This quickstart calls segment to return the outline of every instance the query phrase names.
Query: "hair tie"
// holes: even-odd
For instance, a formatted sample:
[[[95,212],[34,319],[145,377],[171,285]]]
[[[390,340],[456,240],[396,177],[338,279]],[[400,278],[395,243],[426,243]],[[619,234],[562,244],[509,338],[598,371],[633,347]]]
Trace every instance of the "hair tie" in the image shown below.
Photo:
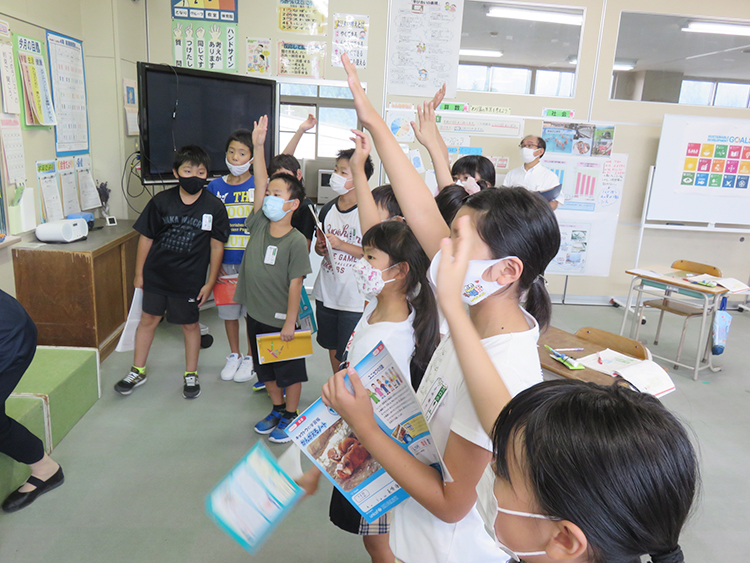
[[[650,554],[651,559],[653,563],[684,563],[684,559],[683,552],[678,544],[674,549],[668,552],[657,553],[655,554]]]
[[[541,274],[539,274],[535,279],[535,281],[541,281],[545,286],[545,288],[548,284],[548,283],[545,277]]]

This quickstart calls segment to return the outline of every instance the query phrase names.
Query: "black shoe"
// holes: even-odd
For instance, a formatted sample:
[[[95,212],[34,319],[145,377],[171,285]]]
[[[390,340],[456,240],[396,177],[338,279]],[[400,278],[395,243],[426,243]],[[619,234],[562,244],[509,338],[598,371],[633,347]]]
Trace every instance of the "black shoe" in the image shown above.
[[[55,474],[45,481],[32,476],[27,479],[27,483],[36,486],[34,490],[27,492],[19,492],[18,490],[10,494],[5,500],[2,505],[2,510],[7,513],[11,513],[19,510],[29,505],[41,495],[63,484],[64,480],[63,470],[60,466]]]
[[[119,393],[123,395],[128,395],[132,393],[133,389],[143,384],[147,381],[146,371],[140,372],[137,368],[133,367],[126,377],[115,384],[114,389]]]
[[[192,399],[196,398],[200,395],[201,391],[199,381],[198,374],[194,372],[190,373],[186,373],[184,376],[183,397],[187,399]]]

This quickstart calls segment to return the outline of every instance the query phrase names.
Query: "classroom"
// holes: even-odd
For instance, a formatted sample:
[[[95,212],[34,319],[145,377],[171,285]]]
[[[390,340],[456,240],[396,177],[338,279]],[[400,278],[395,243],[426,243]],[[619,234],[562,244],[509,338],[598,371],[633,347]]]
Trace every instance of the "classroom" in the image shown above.
[[[247,560],[371,561],[356,534],[345,534],[326,520],[331,484],[323,478],[316,494],[302,499],[251,556],[232,532],[207,515],[207,496],[256,443],[265,443],[276,458],[288,449],[252,431],[268,410],[272,387],[253,389],[254,381],[224,380],[228,326],[211,299],[200,311],[199,399],[186,402],[180,392],[189,333],[165,322],[157,327],[148,361],[150,380],[142,389],[112,390],[133,365],[132,351],[116,351],[132,299],[138,235],[133,226],[155,196],[174,186],[171,161],[194,111],[206,109],[200,127],[237,110],[189,82],[217,80],[225,90],[255,87],[270,110],[264,145],[265,164],[294,140],[305,191],[317,211],[333,200],[338,151],[355,147],[350,129],[364,129],[372,138],[370,189],[401,178],[381,160],[382,143],[358,115],[340,54],[348,52],[368,98],[428,188],[439,182],[431,156],[412,129],[418,110],[446,81],[448,90],[435,119],[451,163],[470,154],[491,160],[498,189],[511,171],[525,164],[519,151],[529,137],[547,142],[542,164],[558,176],[564,203],[554,210],[562,242],[541,279],[552,300],[550,330],[541,333],[539,344],[568,349],[574,359],[621,345],[621,335],[664,369],[674,387],[660,402],[684,424],[698,455],[702,484],[678,541],[686,559],[742,559],[750,544],[743,536],[750,493],[745,469],[750,461],[750,376],[741,355],[750,333],[750,294],[689,279],[703,273],[741,285],[750,281],[750,190],[746,190],[750,171],[750,3],[737,0],[437,0],[255,0],[0,0],[1,157],[0,170],[0,290],[20,301],[38,327],[40,344],[34,361],[41,389],[23,379],[7,404],[7,412],[41,438],[47,454],[65,468],[65,485],[15,514],[0,513],[0,561],[14,563],[45,560],[87,562]],[[60,200],[66,210],[93,212],[94,228],[83,242],[43,245],[35,228],[48,222]],[[289,406],[298,399],[300,413],[315,402],[332,373],[333,352],[313,335],[302,391],[282,395]],[[300,290],[314,303],[327,260],[308,236],[309,266]],[[5,498],[29,477],[27,467],[0,453],[0,496]],[[225,138],[238,126],[253,130],[253,112],[248,122],[216,130],[205,143],[214,169],[230,172],[222,162]],[[584,378],[539,347],[544,377]],[[30,99],[33,71],[52,84],[49,105]],[[717,344],[715,327],[723,297],[732,322],[724,342]],[[171,113],[172,131],[144,117],[159,104]],[[372,387],[373,403],[399,388],[396,375]],[[187,99],[163,97],[156,81],[178,89],[182,79]],[[586,326],[608,333],[600,346],[581,332]],[[58,120],[71,122],[67,134],[48,113],[53,102]],[[589,366],[590,381],[609,382]],[[77,83],[60,102],[64,81]],[[316,117],[315,127],[304,128],[309,113]],[[723,26],[702,34],[700,24]],[[716,268],[691,271],[692,263]],[[67,369],[65,380],[48,375]]]

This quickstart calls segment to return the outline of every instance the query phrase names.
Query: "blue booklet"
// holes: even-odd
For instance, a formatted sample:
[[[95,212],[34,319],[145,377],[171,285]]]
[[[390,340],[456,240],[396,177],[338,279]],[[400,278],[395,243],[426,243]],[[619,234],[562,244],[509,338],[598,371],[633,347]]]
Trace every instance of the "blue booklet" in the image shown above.
[[[370,524],[409,497],[362,445],[352,430],[334,409],[326,407],[319,398],[287,428],[287,434]],[[435,445],[415,394],[408,381],[381,341],[355,368],[372,401],[376,421],[380,428],[400,446],[421,461],[438,469],[446,480],[451,480]]]
[[[274,530],[304,495],[304,491],[283,471],[263,441],[258,441],[236,466],[226,475],[208,495],[206,499],[206,511],[219,527],[250,553],[256,552]]]

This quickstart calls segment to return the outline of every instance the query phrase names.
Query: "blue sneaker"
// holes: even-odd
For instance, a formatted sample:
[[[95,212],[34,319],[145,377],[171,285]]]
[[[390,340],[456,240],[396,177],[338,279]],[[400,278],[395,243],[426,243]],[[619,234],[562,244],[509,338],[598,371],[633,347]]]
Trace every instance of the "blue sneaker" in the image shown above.
[[[253,391],[261,391],[265,390],[265,383],[258,381],[254,383],[252,387]]]
[[[277,427],[282,419],[282,413],[274,408],[269,415],[255,425],[254,428],[255,431],[260,434],[268,434],[274,431]]]
[[[293,421],[297,418],[298,414],[296,411],[292,416],[288,418],[282,416],[274,430],[269,434],[269,441],[275,443],[282,444],[290,441],[292,439],[286,434],[286,429],[292,421]]]

